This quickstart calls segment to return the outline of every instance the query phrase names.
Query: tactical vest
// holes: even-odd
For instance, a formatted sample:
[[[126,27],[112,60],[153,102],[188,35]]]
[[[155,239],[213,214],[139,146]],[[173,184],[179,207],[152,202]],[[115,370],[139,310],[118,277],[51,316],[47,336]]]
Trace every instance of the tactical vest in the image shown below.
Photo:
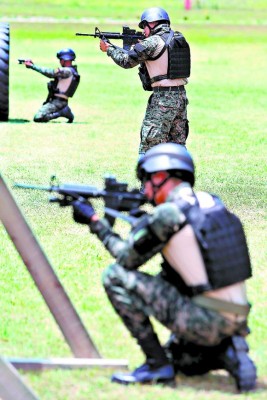
[[[179,32],[175,32],[171,30],[170,32],[167,32],[161,35],[160,36],[165,43],[162,49],[157,56],[149,59],[152,61],[159,59],[167,49],[168,53],[168,63],[167,74],[155,76],[151,79],[147,70],[147,68],[144,62],[141,63],[139,67],[139,76],[143,86],[143,90],[152,91],[152,83],[165,79],[169,79],[186,78],[190,76],[191,67],[191,63],[190,48],[183,35]]]
[[[154,89],[152,89],[150,77],[147,70],[146,66],[144,62],[142,62],[141,64],[140,62],[139,70],[138,75],[139,73],[139,77],[142,83],[143,89],[147,91],[151,91]]]
[[[191,296],[209,290],[214,290],[228,286],[248,279],[252,274],[249,254],[245,236],[242,225],[238,217],[231,213],[226,208],[216,196],[211,196],[216,204],[210,208],[200,208],[198,203],[193,206],[181,199],[177,200],[177,206],[182,210],[186,217],[186,224],[190,224],[194,231],[201,252],[208,276],[208,285],[201,287],[192,288],[188,287],[179,274],[171,267],[166,260],[162,263],[164,277],[178,288],[181,293]]]
[[[154,58],[151,60],[156,60],[162,55],[166,48],[168,52],[168,67],[167,74],[154,77],[151,79],[151,83],[153,83],[165,79],[169,79],[186,78],[190,76],[191,68],[191,61],[190,48],[182,33],[178,32],[171,31],[168,33],[164,33],[161,37],[165,44],[161,52]]]
[[[80,75],[79,75],[77,70],[77,66],[73,66],[69,68],[71,68],[72,72],[73,73],[71,82],[67,90],[63,94],[67,96],[68,97],[73,97],[74,94],[77,89],[78,86],[80,82]]]
[[[47,84],[49,93],[49,97],[53,97],[56,94],[62,94],[68,97],[73,97],[74,94],[77,89],[78,86],[80,81],[80,75],[79,75],[77,70],[77,66],[70,66],[72,67],[67,67],[72,70],[72,74],[70,83],[68,87],[64,92],[59,90],[58,86],[59,80],[60,79],[56,78]]]

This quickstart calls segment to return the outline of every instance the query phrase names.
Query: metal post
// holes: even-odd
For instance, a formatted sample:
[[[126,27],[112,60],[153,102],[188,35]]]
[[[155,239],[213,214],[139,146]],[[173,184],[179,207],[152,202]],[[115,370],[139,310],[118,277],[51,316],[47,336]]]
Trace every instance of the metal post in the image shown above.
[[[7,361],[0,356],[0,398],[3,400],[38,400],[38,398],[35,394],[25,383],[22,379],[17,370]]]
[[[126,360],[109,359],[75,358],[49,358],[51,359],[33,358],[29,359],[16,357],[10,357],[6,359],[17,369],[22,369],[26,371],[40,371],[50,369],[84,369],[100,367],[103,368],[109,368],[118,367],[128,369],[128,361]]]
[[[33,279],[63,334],[75,357],[88,358],[101,358],[100,354],[93,343],[80,318],[52,267],[17,205],[4,181],[0,173],[0,219]]]

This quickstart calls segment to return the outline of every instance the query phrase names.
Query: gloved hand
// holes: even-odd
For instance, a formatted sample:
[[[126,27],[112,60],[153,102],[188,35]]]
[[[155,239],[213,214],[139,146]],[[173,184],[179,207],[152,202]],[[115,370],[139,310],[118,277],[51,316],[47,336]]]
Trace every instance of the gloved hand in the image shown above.
[[[73,209],[73,217],[75,221],[75,222],[89,225],[93,216],[96,214],[94,209],[90,202],[82,202],[78,200],[77,200],[72,203]]]

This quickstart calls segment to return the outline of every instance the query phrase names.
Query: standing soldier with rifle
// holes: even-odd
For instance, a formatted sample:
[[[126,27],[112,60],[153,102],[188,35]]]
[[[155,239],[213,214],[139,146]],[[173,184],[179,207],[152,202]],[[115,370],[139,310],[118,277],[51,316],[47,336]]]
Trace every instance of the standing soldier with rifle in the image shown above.
[[[188,78],[190,75],[190,48],[183,35],[179,32],[172,31],[170,27],[170,19],[167,13],[164,9],[158,7],[154,7],[145,10],[142,15],[139,27],[143,29],[145,38],[141,40],[129,50],[122,49],[117,47],[104,38],[100,42],[100,49],[113,59],[114,62],[123,68],[132,68],[140,64],[139,75],[143,85],[144,90],[149,90],[154,92],[149,99],[141,130],[141,141],[139,149],[139,157],[142,157],[148,149],[160,143],[174,142],[185,146],[189,130],[187,116],[187,106],[188,102],[184,86],[188,83]]]
[[[42,67],[35,65],[32,60],[19,60],[19,63],[24,63],[26,67],[34,70],[49,78],[53,78],[53,80],[48,83],[48,97],[34,117],[34,122],[46,122],[61,117],[67,118],[67,123],[72,123],[74,119],[74,116],[68,104],[68,99],[73,96],[79,84],[80,76],[77,70],[77,66],[72,65],[72,61],[75,61],[76,56],[73,50],[69,48],[64,48],[57,53],[57,57],[60,61],[61,66],[55,69]]]

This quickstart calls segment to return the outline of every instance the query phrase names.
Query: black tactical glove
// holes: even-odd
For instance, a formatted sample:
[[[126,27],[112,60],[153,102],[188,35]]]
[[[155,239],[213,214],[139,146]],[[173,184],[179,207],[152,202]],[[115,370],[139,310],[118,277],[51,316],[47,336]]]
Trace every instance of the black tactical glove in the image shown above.
[[[75,222],[83,224],[89,225],[91,221],[91,218],[96,214],[94,209],[90,202],[82,202],[78,200],[77,200],[72,203],[73,209],[73,217],[75,221]]]

